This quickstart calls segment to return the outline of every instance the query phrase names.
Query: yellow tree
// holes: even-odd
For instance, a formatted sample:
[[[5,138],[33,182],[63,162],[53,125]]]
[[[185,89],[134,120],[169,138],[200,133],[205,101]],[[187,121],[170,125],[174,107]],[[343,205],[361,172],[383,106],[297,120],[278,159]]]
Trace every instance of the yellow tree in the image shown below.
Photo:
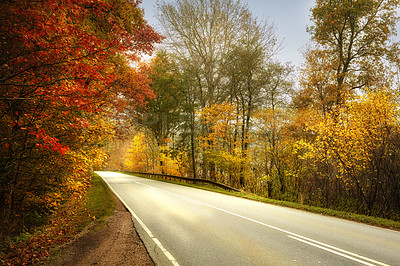
[[[330,164],[330,169],[335,172],[337,182],[345,189],[340,196],[357,201],[360,205],[360,211],[370,214],[389,215],[394,212],[399,212],[400,202],[399,188],[400,184],[399,152],[400,144],[399,112],[393,96],[385,90],[375,92],[367,92],[364,96],[355,97],[345,105],[321,119],[319,123],[309,127],[316,135],[312,153],[316,162]]]
[[[287,115],[283,109],[279,108],[272,109],[272,107],[264,110],[260,110],[255,117],[256,138],[255,143],[257,144],[253,146],[253,152],[257,154],[254,158],[262,172],[262,182],[266,183],[267,189],[267,196],[271,197],[275,186],[280,193],[285,193],[286,188],[285,171],[284,156],[285,148],[283,144],[283,128],[287,119]]]
[[[158,145],[158,139],[153,134],[146,130],[135,132],[135,134],[132,141],[130,147],[127,152],[124,166],[128,171],[151,173],[158,173],[182,176],[186,175],[187,171],[188,159],[183,152],[174,153],[167,140],[163,146]]]
[[[397,34],[398,15],[396,11],[399,7],[400,0],[315,0],[315,5],[311,10],[311,19],[313,23],[308,29],[314,43],[313,48],[306,51],[305,56],[305,64],[301,72],[300,89],[294,97],[294,103],[299,119],[305,112],[318,112],[309,122],[309,127],[302,126],[298,127],[305,140],[318,146],[322,138],[339,131],[347,136],[343,127],[351,125],[356,130],[356,117],[360,117],[359,113],[355,112],[355,108],[345,102],[351,101],[351,105],[362,100],[354,100],[357,94],[371,94],[366,91],[367,86],[372,91],[377,91],[384,87],[392,87],[394,74],[389,63],[397,63],[399,59],[399,43],[393,42],[391,38]],[[309,194],[311,202],[317,202],[328,207],[341,197],[345,198],[349,201],[341,203],[345,205],[350,202],[356,197],[362,200],[364,208],[371,210],[374,200],[374,193],[366,192],[364,188],[356,190],[358,177],[347,170],[346,178],[352,177],[354,185],[350,190],[339,177],[344,178],[343,167],[348,167],[346,159],[340,165],[338,157],[343,158],[344,154],[338,153],[336,157],[328,155],[328,146],[324,149],[320,149],[318,160],[306,167],[303,174],[305,190]],[[311,124],[324,125],[333,131],[324,134],[314,134]],[[357,151],[361,149],[350,136],[346,141],[348,145],[344,150]],[[370,161],[376,161],[382,158],[376,155],[369,157]],[[350,154],[348,159],[359,160],[355,155]],[[371,113],[365,113],[366,117],[375,115],[371,109]],[[368,174],[366,179],[371,181],[372,174]],[[345,115],[350,120],[345,123],[343,121]],[[336,143],[334,137],[330,143]]]
[[[161,151],[158,155],[158,160],[160,163],[158,167],[157,166],[157,171],[163,174],[173,175],[178,176],[186,176],[188,171],[188,161],[187,154],[182,151],[174,151],[173,147],[170,146],[171,142],[167,142],[165,146],[161,146],[160,152]]]
[[[203,150],[206,161],[213,163],[216,167],[220,174],[219,178],[227,182],[232,185],[243,186],[245,173],[247,169],[246,165],[246,161],[250,160],[249,155],[243,153],[247,151],[242,150],[242,145],[240,136],[241,120],[236,108],[233,104],[224,103],[222,104],[214,104],[207,108],[203,108],[202,113],[201,111],[202,120],[209,128],[209,133],[199,137],[200,141],[200,146]]]
[[[157,159],[160,152],[157,144],[154,138],[153,138],[144,132],[140,131],[134,135],[132,142],[128,151],[127,159],[125,161],[125,168],[130,171],[139,172],[155,172],[157,164]]]

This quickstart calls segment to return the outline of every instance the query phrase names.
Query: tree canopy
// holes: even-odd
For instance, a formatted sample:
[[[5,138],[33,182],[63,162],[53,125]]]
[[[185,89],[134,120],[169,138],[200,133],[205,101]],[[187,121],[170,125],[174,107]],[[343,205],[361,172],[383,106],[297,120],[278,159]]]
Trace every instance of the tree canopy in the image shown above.
[[[128,60],[137,60],[140,53],[152,53],[155,43],[160,42],[161,38],[144,20],[142,10],[138,7],[139,1],[109,0],[82,1],[68,0],[52,1],[48,0],[32,1],[15,0],[0,2],[1,16],[0,97],[0,184],[1,228],[10,232],[21,229],[32,221],[32,215],[40,215],[54,207],[53,203],[61,200],[69,193],[83,189],[87,183],[87,173],[93,165],[102,161],[106,155],[102,152],[101,147],[106,139],[113,134],[113,127],[110,115],[124,102],[118,99],[133,100],[136,105],[143,105],[146,99],[154,97],[146,82],[138,71],[129,66]]]

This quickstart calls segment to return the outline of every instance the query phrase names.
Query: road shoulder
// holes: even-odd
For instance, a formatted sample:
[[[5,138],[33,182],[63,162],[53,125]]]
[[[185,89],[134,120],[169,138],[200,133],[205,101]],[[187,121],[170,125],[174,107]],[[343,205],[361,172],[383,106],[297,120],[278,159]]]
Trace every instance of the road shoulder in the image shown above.
[[[101,226],[92,228],[83,232],[72,241],[60,249],[59,255],[49,261],[47,265],[90,265],[94,264],[99,265],[154,265],[142,241],[139,237],[134,227],[131,215],[116,196],[113,197],[116,203],[114,214],[109,217]]]

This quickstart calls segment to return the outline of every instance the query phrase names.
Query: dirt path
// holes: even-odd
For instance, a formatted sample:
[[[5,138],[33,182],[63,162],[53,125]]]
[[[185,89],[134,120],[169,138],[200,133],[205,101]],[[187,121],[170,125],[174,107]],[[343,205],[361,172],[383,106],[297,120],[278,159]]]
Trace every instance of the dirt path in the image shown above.
[[[121,202],[114,196],[116,206],[114,215],[110,216],[101,227],[88,230],[80,235],[73,241],[61,249],[61,254],[54,259],[48,262],[49,265],[137,265],[154,265],[142,241],[138,236],[134,228],[130,213],[125,208]]]

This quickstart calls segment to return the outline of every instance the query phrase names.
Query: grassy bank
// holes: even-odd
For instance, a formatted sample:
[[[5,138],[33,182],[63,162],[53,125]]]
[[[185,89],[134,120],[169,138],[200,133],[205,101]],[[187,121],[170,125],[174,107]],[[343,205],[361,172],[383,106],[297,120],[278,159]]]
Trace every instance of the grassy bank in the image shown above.
[[[72,198],[60,207],[59,209],[49,216],[46,223],[36,228],[31,232],[27,232],[23,233],[17,237],[8,240],[1,244],[0,249],[0,265],[12,265],[35,264],[45,261],[51,254],[55,252],[55,248],[66,243],[74,238],[80,232],[85,228],[94,228],[102,225],[105,218],[113,213],[115,205],[111,192],[98,175],[94,175],[89,188],[83,196]]]
[[[325,215],[344,219],[367,224],[384,228],[400,231],[400,222],[381,218],[377,217],[369,216],[353,213],[340,211],[329,209],[313,206],[305,205],[293,202],[284,201],[267,198],[254,194],[246,192],[236,192],[225,190],[221,188],[214,187],[210,185],[204,184],[205,185],[197,184],[186,183],[156,178],[151,178],[162,181],[202,189],[229,195],[243,198],[261,202],[283,206]],[[150,178],[142,175],[141,177],[146,178]]]

